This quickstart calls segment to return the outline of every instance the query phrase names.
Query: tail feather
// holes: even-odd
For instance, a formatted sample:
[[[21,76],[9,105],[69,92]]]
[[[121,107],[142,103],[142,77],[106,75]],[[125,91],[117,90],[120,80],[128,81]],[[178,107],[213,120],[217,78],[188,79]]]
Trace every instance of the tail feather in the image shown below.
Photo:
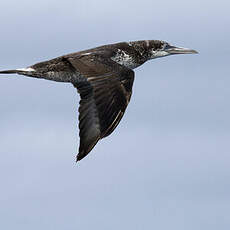
[[[31,75],[31,73],[36,72],[35,69],[28,67],[26,68],[17,69],[11,70],[6,70],[0,71],[0,74],[16,74],[14,73],[18,74]]]
[[[15,70],[3,70],[5,71],[0,71],[0,74],[13,74],[18,73],[21,71]]]

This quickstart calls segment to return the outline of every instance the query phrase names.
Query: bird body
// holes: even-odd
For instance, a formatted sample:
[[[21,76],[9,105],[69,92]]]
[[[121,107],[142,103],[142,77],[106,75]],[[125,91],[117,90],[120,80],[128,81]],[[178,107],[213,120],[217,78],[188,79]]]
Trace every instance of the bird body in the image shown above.
[[[79,109],[79,115],[80,143],[79,152],[77,156],[77,161],[85,157],[92,149],[99,140],[111,134],[119,123],[131,98],[133,81],[134,81],[134,69],[151,59],[175,54],[198,53],[194,50],[172,46],[167,42],[156,40],[146,40],[144,41],[124,42],[102,46],[87,50],[69,54],[46,61],[35,64],[26,68],[12,70],[0,71],[0,74],[11,74],[15,73],[36,78],[41,78],[61,82],[70,82],[77,89],[81,97]]]

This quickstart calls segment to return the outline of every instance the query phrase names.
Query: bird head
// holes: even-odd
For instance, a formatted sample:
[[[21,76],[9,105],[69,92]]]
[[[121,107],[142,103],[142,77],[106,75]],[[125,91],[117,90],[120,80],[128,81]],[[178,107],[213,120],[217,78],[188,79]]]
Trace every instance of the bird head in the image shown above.
[[[148,49],[148,55],[147,55],[149,60],[152,59],[166,56],[170,55],[181,54],[194,54],[198,53],[197,51],[192,49],[180,47],[177,47],[172,45],[167,42],[158,40],[148,40],[146,42]]]

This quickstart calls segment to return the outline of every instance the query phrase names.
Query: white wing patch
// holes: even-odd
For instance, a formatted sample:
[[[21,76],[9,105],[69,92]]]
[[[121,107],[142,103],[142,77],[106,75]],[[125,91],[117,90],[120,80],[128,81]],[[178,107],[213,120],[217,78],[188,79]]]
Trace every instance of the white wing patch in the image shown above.
[[[80,55],[82,56],[86,56],[92,54],[91,52],[87,52],[89,53],[84,53]]]

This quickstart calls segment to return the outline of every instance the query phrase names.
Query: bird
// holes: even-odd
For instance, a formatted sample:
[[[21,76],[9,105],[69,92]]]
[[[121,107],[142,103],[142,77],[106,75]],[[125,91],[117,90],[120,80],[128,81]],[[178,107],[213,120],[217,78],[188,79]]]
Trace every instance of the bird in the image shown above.
[[[99,140],[108,136],[113,132],[121,120],[130,101],[134,79],[134,69],[140,66],[150,60],[171,55],[182,54],[194,54],[198,53],[196,50],[174,46],[165,41],[159,40],[141,40],[139,41],[121,42],[102,46],[68,54],[46,61],[40,62],[25,68],[0,71],[0,74],[15,74],[24,75],[30,77],[50,80],[58,82],[66,82],[72,84],[80,95],[80,100],[78,112],[80,144],[78,153],[75,161],[79,161],[89,154]]]

